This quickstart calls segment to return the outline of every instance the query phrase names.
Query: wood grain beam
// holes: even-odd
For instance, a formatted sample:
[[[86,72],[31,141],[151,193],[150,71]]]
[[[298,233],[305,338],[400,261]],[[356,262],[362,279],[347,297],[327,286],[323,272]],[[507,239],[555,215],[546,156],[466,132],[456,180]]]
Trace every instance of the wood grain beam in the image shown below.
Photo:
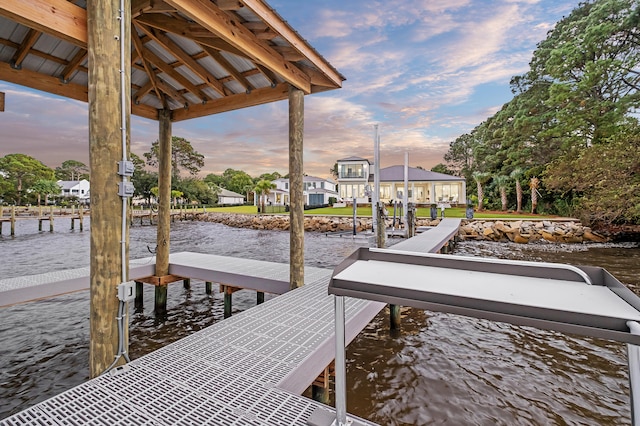
[[[164,33],[155,29],[141,25],[137,26],[151,39],[155,41],[168,51],[172,55],[178,59],[182,64],[188,68],[201,79],[210,87],[224,97],[227,93],[228,95],[226,88],[209,72]]]
[[[12,65],[17,68],[21,67],[22,62],[29,52],[31,48],[36,42],[42,33],[39,31],[32,29],[30,29],[17,51],[15,53],[11,61]]]
[[[87,13],[85,9],[65,0],[1,0],[0,5],[0,15],[13,21],[63,40],[86,49],[87,43]]]
[[[157,86],[155,73],[150,64],[146,60],[143,55],[144,50],[143,43],[136,30],[138,27],[138,25],[134,24],[132,30],[132,34],[131,38],[134,45],[134,49],[138,55],[141,59],[142,65],[146,73],[149,78],[149,83],[156,94],[158,99],[162,99],[162,96]],[[136,94],[136,101],[137,101],[149,92],[147,91],[139,96],[138,91]],[[132,66],[134,61],[132,60]]]
[[[257,39],[254,34],[234,18],[216,6],[209,0],[165,0],[170,4],[174,6],[186,15],[240,50],[246,52],[247,56],[267,67],[293,85],[306,93],[310,93],[311,87],[309,77],[301,71],[293,64],[285,60],[280,54],[267,44]]]
[[[273,88],[265,88],[257,89],[248,94],[243,93],[231,95],[226,97],[209,101],[205,104],[191,105],[186,109],[173,110],[173,121],[179,121],[211,115],[220,113],[283,100],[288,98],[288,84],[281,84]]]
[[[65,84],[56,77],[47,76],[43,74],[25,69],[19,70],[14,69],[7,63],[0,62],[0,80],[9,82],[39,90],[49,93],[81,101],[88,102],[88,87],[75,84]]]
[[[220,9],[223,10],[238,10],[242,8],[243,6],[242,2],[238,0],[217,0],[217,4]]]
[[[158,14],[156,15],[143,15],[135,20],[138,23],[170,33],[182,36],[189,39],[193,40],[219,50],[227,51],[238,55],[242,57],[248,57],[244,53],[201,26],[197,24],[193,24],[186,21],[170,17],[165,15]]]
[[[250,9],[273,29],[292,45],[298,51],[326,75],[333,84],[335,88],[340,88],[345,78],[336,70],[295,31],[270,7],[262,0],[243,0],[244,5]]]
[[[185,77],[178,72],[169,64],[165,62],[147,48],[143,46],[144,57],[157,68],[169,76],[184,87],[190,92],[202,100],[206,100],[210,98]]]
[[[223,68],[243,87],[245,91],[253,88],[250,82],[239,72],[234,68],[232,64],[228,62],[220,52],[208,46],[201,45],[204,51],[210,56]]]
[[[60,77],[63,82],[68,82],[70,78],[72,73],[77,70],[82,62],[87,58],[88,54],[87,50],[83,49],[79,49],[79,50],[74,57],[65,68],[61,74]]]

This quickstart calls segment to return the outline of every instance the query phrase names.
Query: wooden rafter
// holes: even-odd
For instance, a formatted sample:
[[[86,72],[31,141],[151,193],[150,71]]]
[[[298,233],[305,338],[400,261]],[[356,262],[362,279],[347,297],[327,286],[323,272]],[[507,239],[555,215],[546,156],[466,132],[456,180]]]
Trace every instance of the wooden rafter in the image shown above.
[[[223,68],[228,72],[230,76],[234,79],[243,87],[245,91],[253,88],[250,82],[228,62],[220,52],[208,46],[201,45],[204,51],[211,57]]]
[[[161,79],[162,78],[157,78],[156,83],[157,86],[160,90],[179,104],[185,106],[189,105],[188,101],[181,93],[168,83]]]
[[[149,27],[142,25],[137,26],[153,40],[157,42],[179,61],[201,79],[210,87],[223,96],[225,96],[228,92],[225,88],[216,78],[194,59],[189,55],[164,33]]]
[[[162,96],[158,87],[156,83],[155,73],[150,64],[146,60],[143,55],[143,43],[138,34],[136,30],[137,26],[134,23],[131,33],[131,38],[134,45],[134,50],[141,59],[142,65],[144,70],[149,78],[149,89],[142,92],[139,90],[135,95],[133,99],[134,103],[137,103],[143,97],[152,89],[154,90],[158,99],[162,99]],[[132,57],[132,66],[135,60]]]
[[[220,9],[209,0],[167,0],[167,2],[201,25],[237,48],[246,52],[249,57],[275,72],[296,87],[306,93],[311,93],[311,84],[308,76],[301,71],[293,64],[285,60],[279,53],[266,43],[260,40],[251,32],[224,11]]]
[[[15,53],[11,61],[12,65],[17,68],[21,67],[22,62],[30,51],[32,47],[36,42],[42,33],[39,31],[32,29],[30,29],[27,35],[24,39],[20,46]]]
[[[204,101],[210,98],[195,85],[185,77],[173,69],[172,65],[168,64],[143,45],[143,56],[152,64],[184,87],[193,94]]]
[[[79,67],[81,63],[85,60],[89,53],[84,49],[79,49],[79,50],[74,57],[65,68],[62,73],[60,77],[63,82],[67,83],[72,75]]]
[[[216,114],[224,112],[268,103],[283,100],[288,98],[289,84],[281,84],[273,88],[262,88],[252,91],[250,96],[244,93],[231,95],[224,98],[211,100],[205,104],[191,105],[187,108],[173,111],[173,121],[178,121]]]
[[[235,47],[225,41],[214,35],[208,30],[197,24],[189,23],[181,19],[173,18],[166,15],[158,14],[152,15],[142,15],[134,21],[166,32],[182,36],[213,48],[230,52],[242,57],[246,57],[246,55]]]
[[[87,13],[85,9],[65,0],[1,0],[0,5],[0,15],[33,29],[37,30],[86,49],[87,43]]]
[[[242,8],[243,6],[242,2],[238,0],[218,0],[217,3],[218,7],[222,10],[238,10]]]
[[[269,25],[269,27],[279,34],[286,40],[305,57],[311,61],[315,66],[319,68],[336,87],[341,87],[344,78],[324,60],[321,56],[304,41],[301,36],[290,27],[279,17],[275,11],[265,4],[263,0],[243,0],[244,5],[250,9],[265,22]]]
[[[160,0],[132,0],[132,4],[131,8],[132,12],[132,18],[135,18],[144,13],[156,13],[175,12],[176,10],[174,7],[167,5],[164,1]]]

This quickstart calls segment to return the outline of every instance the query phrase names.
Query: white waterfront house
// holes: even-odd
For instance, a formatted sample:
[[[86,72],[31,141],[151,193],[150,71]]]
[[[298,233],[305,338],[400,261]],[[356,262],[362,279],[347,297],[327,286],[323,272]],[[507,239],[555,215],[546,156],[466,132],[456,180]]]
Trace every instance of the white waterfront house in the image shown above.
[[[245,196],[229,190],[222,188],[220,188],[218,192],[218,204],[233,205],[240,205],[244,204],[245,200]]]
[[[465,203],[466,193],[466,182],[464,178],[412,167],[408,167],[408,202],[420,204],[445,203],[452,204],[460,204]],[[358,157],[348,157],[338,161],[338,182],[340,190],[340,197],[348,202],[353,200],[354,195],[357,199],[357,203],[370,203],[370,191],[372,190],[374,181],[372,164],[366,159]],[[403,200],[404,184],[404,165],[396,165],[380,169],[380,201]]]
[[[58,180],[57,183],[61,190],[61,195],[64,197],[77,197],[81,201],[89,202],[90,194],[90,182],[85,179],[78,181],[70,181]]]
[[[312,206],[319,206],[329,204],[331,198],[338,199],[339,196],[336,190],[336,182],[330,179],[324,179],[312,176],[303,176],[303,192],[305,205]],[[271,182],[277,186],[269,192],[265,200],[267,205],[288,205],[290,202],[290,194],[289,196],[290,187],[289,179],[284,178],[280,178]],[[254,204],[258,203],[260,194],[256,194]]]

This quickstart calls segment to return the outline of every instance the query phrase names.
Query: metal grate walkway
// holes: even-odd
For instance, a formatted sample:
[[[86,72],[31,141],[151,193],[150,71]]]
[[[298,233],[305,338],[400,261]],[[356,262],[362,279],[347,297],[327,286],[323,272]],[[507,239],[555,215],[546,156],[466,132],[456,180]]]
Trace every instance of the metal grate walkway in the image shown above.
[[[1,421],[1,426],[38,425],[303,425],[317,408],[333,409],[299,395],[334,358],[335,348],[333,318],[333,296],[328,295],[327,286],[332,271],[306,267],[310,276],[304,287],[291,291],[207,328],[130,363],[130,370],[114,377],[101,376]],[[349,299],[346,304],[347,316],[347,340],[351,339],[384,307],[383,303]],[[241,259],[247,263],[258,262],[254,266],[281,268],[280,264]],[[185,255],[184,260],[195,261],[196,256]],[[288,265],[282,270],[288,282]],[[373,424],[356,418],[358,424]]]

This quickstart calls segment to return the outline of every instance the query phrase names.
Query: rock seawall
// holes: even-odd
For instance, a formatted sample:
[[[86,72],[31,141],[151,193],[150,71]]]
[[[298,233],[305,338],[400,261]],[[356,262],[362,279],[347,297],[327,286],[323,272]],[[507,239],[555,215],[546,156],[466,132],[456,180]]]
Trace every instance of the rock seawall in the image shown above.
[[[460,229],[458,236],[461,240],[478,240],[504,242],[527,243],[543,240],[562,243],[602,242],[607,241],[606,237],[575,221],[525,220],[463,220]],[[193,219],[197,220],[220,223],[234,227],[271,230],[289,230],[289,215],[254,215],[215,213],[199,213],[194,215]],[[352,217],[312,216],[306,216],[304,221],[305,231],[316,232],[330,232],[351,231],[353,228]],[[372,228],[372,218],[357,218],[356,227],[358,233]],[[432,220],[421,218],[417,220],[417,226],[437,226],[441,219]],[[387,226],[391,227],[391,220],[387,218]]]

